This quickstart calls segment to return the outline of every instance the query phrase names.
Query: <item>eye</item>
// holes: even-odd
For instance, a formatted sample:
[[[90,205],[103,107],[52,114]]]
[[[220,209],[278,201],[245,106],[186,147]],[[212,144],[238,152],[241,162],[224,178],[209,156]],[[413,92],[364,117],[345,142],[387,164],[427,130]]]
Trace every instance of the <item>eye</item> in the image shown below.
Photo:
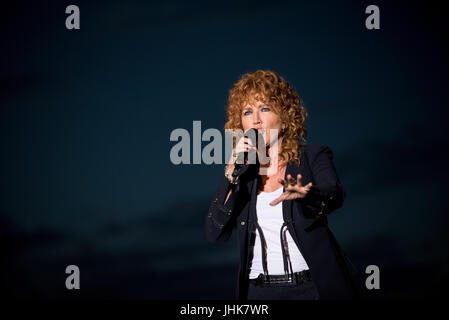
[[[249,113],[250,115],[252,111],[251,110],[247,110],[242,114],[245,116],[249,115]]]
[[[262,109],[260,109],[264,112],[268,112],[271,111],[269,107],[262,107]]]

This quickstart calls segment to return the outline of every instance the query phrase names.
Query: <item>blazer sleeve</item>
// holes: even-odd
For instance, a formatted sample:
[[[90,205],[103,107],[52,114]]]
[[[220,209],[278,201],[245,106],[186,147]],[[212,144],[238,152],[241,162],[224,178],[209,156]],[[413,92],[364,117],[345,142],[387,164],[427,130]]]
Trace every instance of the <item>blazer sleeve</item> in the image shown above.
[[[218,189],[214,196],[209,208],[205,223],[205,227],[206,237],[208,241],[214,244],[223,243],[229,239],[236,224],[237,217],[243,208],[245,203],[245,199],[249,199],[249,195],[247,183],[250,180],[254,179],[258,173],[258,166],[245,166],[238,171],[238,179],[239,183],[235,185],[230,183],[226,177],[223,177]],[[224,205],[224,202],[229,190],[233,190],[227,202]]]
[[[312,173],[314,184],[305,198],[301,199],[308,209],[318,217],[329,214],[338,208],[342,207],[346,194],[338,176],[333,161],[333,151],[327,146],[320,146],[313,159],[309,159],[309,165]]]
[[[223,178],[218,189],[214,196],[209,208],[205,223],[206,238],[210,243],[217,244],[225,242],[229,239],[236,224],[236,218],[234,212],[236,208],[236,204],[240,194],[240,185],[232,185],[225,176]],[[226,196],[232,188],[232,192],[226,204],[223,204]]]

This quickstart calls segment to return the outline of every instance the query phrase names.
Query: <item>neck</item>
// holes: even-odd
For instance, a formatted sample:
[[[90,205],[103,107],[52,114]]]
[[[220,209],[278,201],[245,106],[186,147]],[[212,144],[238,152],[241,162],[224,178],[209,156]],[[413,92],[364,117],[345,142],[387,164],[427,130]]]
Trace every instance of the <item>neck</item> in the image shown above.
[[[271,148],[270,145],[266,145],[266,151],[269,157],[270,161],[267,162],[269,163],[263,164],[261,162],[260,167],[269,169],[277,171],[284,166],[286,164],[279,160],[279,154],[281,151],[281,143],[282,141],[280,137],[280,141],[277,142],[277,145],[272,145],[276,148]],[[273,167],[277,164],[277,170]],[[269,176],[273,175],[274,174],[270,174]]]
[[[263,171],[263,174],[259,174],[263,184],[274,181],[277,182],[278,177],[279,178],[284,178],[285,171],[286,167],[286,163],[285,162],[280,160],[277,154],[272,156],[270,156],[270,162],[264,165],[261,164],[260,167]]]

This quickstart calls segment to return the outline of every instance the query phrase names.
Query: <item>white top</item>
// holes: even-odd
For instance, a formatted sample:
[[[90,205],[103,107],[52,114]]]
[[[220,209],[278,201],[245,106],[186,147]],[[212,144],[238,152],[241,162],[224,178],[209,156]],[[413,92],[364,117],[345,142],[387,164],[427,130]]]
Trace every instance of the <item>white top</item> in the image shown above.
[[[281,275],[285,274],[280,237],[281,228],[284,223],[282,209],[282,201],[273,207],[269,203],[280,196],[283,192],[283,187],[280,188],[272,192],[261,192],[257,197],[256,211],[258,223],[262,230],[267,244],[267,269],[269,275]],[[293,270],[293,273],[309,269],[307,264],[287,229],[286,236],[288,244],[288,249]],[[256,228],[256,236],[253,249],[253,258],[250,264],[250,270],[249,279],[257,278],[260,273],[263,273],[261,239]]]

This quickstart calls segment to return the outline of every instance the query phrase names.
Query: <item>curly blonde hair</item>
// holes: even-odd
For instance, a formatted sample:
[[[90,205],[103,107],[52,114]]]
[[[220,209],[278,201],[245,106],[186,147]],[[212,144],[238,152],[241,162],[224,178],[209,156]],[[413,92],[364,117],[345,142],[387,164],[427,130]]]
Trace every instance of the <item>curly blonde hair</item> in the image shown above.
[[[287,81],[282,78],[278,73],[270,70],[258,70],[254,72],[243,74],[238,81],[234,83],[232,88],[229,92],[227,111],[228,120],[225,124],[224,128],[234,130],[239,129],[243,129],[241,121],[242,109],[247,103],[252,103],[255,101],[260,101],[273,108],[274,112],[278,115],[285,126],[285,130],[281,131],[282,143],[279,154],[280,159],[285,163],[292,162],[300,166],[300,146],[307,144],[306,138],[307,130],[304,123],[308,116],[307,110],[299,96],[292,88]]]

